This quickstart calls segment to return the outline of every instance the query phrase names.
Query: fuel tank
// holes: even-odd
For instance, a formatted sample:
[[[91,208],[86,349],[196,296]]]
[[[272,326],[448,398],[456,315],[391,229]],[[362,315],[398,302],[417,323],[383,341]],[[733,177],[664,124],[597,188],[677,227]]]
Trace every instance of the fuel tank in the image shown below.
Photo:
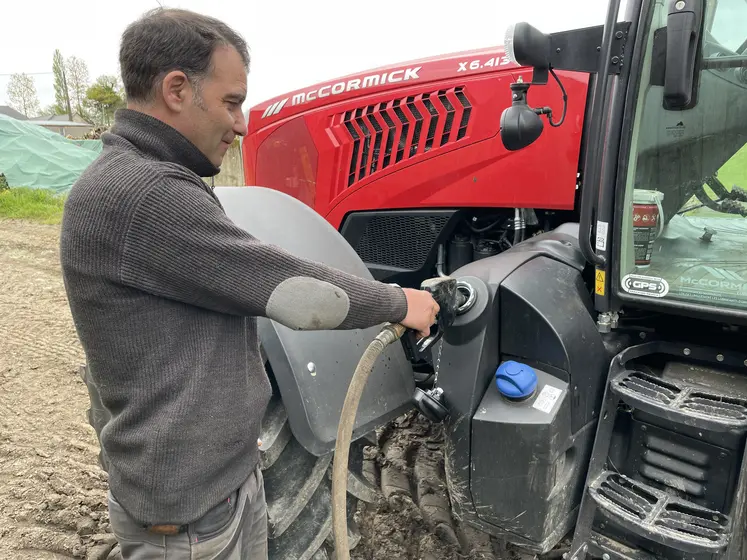
[[[527,208],[571,211],[574,203],[589,76],[580,73],[557,72],[569,96],[565,125],[557,128],[548,126],[538,141],[522,151],[510,152],[503,147],[499,134],[501,111],[512,104],[509,84],[520,79],[530,82],[533,72],[510,61],[501,46],[434,57],[378,68],[311,86],[262,102],[249,111],[248,133],[242,144],[246,183],[276,189],[297,198],[314,209],[338,229],[347,214],[370,210],[461,208]],[[550,107],[557,122],[563,109],[562,93],[556,83],[529,89],[528,100],[532,107]]]
[[[458,517],[474,527],[537,554],[545,554],[555,547],[574,525],[582,494],[608,368],[611,357],[595,324],[592,301],[583,274],[586,264],[580,249],[578,224],[568,223],[552,231],[537,235],[498,255],[474,261],[451,273],[474,293],[474,304],[444,333],[438,385],[442,390],[449,415],[445,422],[445,470],[452,489],[450,495]]]

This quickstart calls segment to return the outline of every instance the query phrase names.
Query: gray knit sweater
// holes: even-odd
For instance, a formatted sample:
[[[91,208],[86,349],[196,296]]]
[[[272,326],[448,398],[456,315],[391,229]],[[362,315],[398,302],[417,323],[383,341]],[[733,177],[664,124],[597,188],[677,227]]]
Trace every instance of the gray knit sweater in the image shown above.
[[[354,329],[403,320],[407,310],[403,291],[396,287],[354,276],[292,255],[258,240],[230,222],[216,197],[201,178],[215,175],[219,171],[179,132],[154,118],[132,110],[120,110],[111,132],[103,135],[104,151],[74,185],[65,206],[61,237],[61,263],[72,316],[93,377],[111,418],[101,433],[101,441],[110,462],[109,485],[114,496],[135,519],[144,524],[193,522],[240,485],[257,465],[260,424],[271,390],[260,358],[255,316],[264,316],[296,329]]]

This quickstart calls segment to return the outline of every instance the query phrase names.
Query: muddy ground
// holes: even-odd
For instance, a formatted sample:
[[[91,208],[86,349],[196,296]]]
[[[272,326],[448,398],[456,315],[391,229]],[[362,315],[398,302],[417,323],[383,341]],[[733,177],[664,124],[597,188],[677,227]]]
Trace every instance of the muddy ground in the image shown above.
[[[0,560],[36,560],[74,558],[104,560],[115,542],[109,532],[106,506],[107,476],[97,463],[98,445],[94,432],[87,423],[88,393],[78,373],[84,357],[75,332],[64,291],[58,259],[59,227],[24,222],[0,220],[0,374]],[[401,559],[442,560],[464,558],[430,532],[419,510],[402,496],[391,496],[363,508],[358,517],[362,540],[353,553],[357,560]],[[407,424],[404,429],[421,429]]]

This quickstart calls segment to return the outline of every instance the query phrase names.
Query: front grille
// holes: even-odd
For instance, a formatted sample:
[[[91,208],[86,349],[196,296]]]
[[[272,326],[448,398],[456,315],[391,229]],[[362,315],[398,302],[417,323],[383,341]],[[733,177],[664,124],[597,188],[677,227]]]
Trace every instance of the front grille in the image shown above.
[[[344,183],[348,187],[370,175],[413,157],[420,153],[427,153],[461,140],[466,137],[472,113],[472,105],[463,87],[455,87],[396,99],[350,110],[332,120],[342,126],[346,134],[336,136],[342,140],[337,150],[343,150],[350,144],[349,159],[345,165],[346,175]],[[458,119],[459,124],[455,131],[453,122]]]
[[[364,232],[355,248],[362,260],[367,263],[412,270],[418,270],[423,266],[439,234],[446,225],[449,219],[448,215],[420,215],[405,214],[401,215],[383,215],[371,217],[366,223]]]

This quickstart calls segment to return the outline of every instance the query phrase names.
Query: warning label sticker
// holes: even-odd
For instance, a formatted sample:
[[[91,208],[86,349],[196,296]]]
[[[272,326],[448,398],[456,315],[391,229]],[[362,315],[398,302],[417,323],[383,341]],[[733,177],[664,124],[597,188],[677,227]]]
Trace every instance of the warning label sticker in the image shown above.
[[[534,408],[549,414],[557,401],[562,394],[562,390],[549,385],[545,385],[533,405]]]
[[[595,291],[596,295],[605,296],[605,286],[606,272],[603,270],[597,270],[595,277]]]

